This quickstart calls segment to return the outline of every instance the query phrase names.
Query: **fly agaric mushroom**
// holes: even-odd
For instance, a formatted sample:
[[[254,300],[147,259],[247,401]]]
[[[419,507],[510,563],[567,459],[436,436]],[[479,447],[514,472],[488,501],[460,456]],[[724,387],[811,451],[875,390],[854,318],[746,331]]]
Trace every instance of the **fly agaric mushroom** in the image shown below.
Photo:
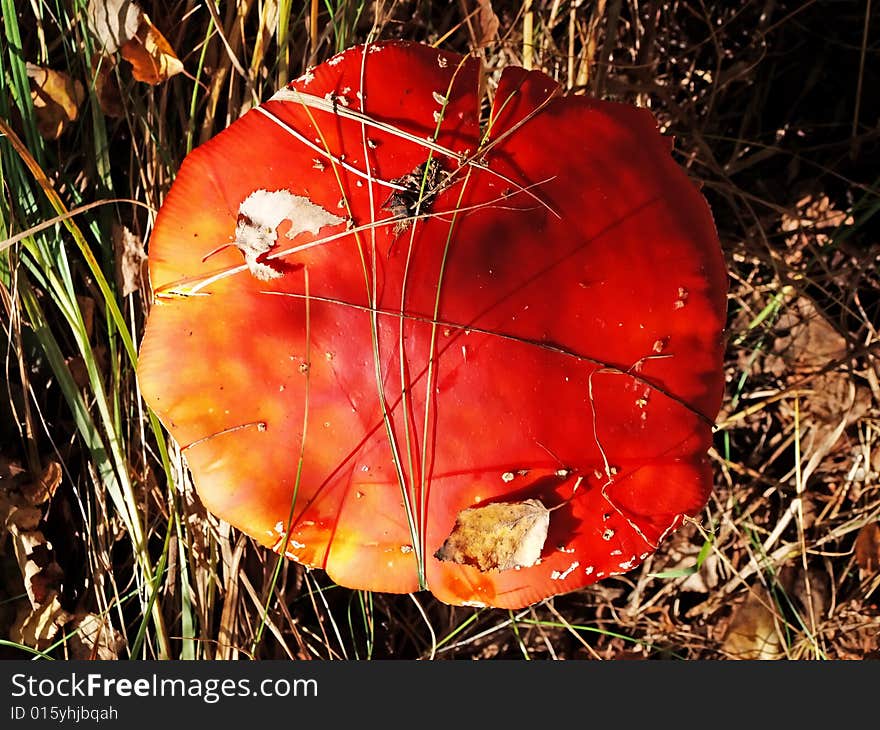
[[[158,216],[148,251],[154,299],[140,353],[139,378],[145,399],[181,446],[205,507],[263,544],[352,588],[391,592],[426,589],[447,603],[519,608],[635,568],[708,499],[712,477],[706,454],[722,393],[722,331],[726,309],[726,269],[708,205],[675,161],[649,110],[581,97],[562,97],[556,83],[542,73],[509,67],[500,79],[489,119],[480,127],[477,60],[410,43],[390,42],[350,48],[307,73],[187,156]]]

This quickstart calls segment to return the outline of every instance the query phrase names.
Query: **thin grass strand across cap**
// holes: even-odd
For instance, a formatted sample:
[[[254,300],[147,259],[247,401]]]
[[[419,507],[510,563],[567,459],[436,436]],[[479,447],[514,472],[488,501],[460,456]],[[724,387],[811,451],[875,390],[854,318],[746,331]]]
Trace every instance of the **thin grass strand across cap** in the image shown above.
[[[706,454],[722,393],[722,356],[727,282],[724,262],[707,202],[673,159],[650,111],[561,93],[545,74],[507,68],[494,95],[490,118],[479,120],[478,61],[417,44],[393,42],[351,48],[310,71],[188,156],[159,214],[148,252],[154,300],[141,349],[139,379],[145,398],[183,450],[206,508],[267,546],[352,588],[392,592],[428,590],[447,603],[519,608],[637,567],[670,532],[705,505],[713,480]]]

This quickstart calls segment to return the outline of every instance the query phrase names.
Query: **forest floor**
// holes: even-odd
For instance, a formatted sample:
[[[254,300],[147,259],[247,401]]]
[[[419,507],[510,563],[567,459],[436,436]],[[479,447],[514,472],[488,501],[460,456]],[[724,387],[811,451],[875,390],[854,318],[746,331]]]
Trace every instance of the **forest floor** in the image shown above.
[[[97,50],[130,4],[121,0],[0,0],[0,122],[0,325],[0,657],[221,658],[855,659],[880,656],[880,94],[880,18],[867,0],[740,0],[710,4],[694,0],[535,0],[525,3],[478,0],[292,3],[288,0],[138,1],[146,16],[133,15],[148,48],[161,34],[168,42],[137,52]],[[372,594],[335,586],[322,571],[274,561],[272,553],[206,512],[194,494],[180,451],[151,417],[137,390],[135,355],[152,297],[142,265],[156,213],[185,155],[310,67],[366,39],[407,39],[478,57],[489,72],[514,64],[542,70],[558,81],[566,93],[627,102],[652,109],[662,130],[675,138],[673,156],[700,184],[713,212],[729,271],[725,396],[710,454],[717,478],[708,505],[635,570],[518,611],[447,606],[426,594]]]

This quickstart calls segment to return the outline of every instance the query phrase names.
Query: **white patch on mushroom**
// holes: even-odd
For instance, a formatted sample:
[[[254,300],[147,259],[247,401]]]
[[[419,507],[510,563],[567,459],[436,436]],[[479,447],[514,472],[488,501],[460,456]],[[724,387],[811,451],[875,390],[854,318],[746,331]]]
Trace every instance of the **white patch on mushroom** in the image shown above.
[[[335,55],[325,62],[330,66],[335,66],[343,60],[345,53],[340,53]]]
[[[622,555],[622,550],[618,549],[617,549],[610,552],[610,556],[617,556]]]
[[[306,547],[305,544],[291,539],[288,544],[294,549],[302,549]]]
[[[594,571],[594,567],[592,566],[587,566],[584,571],[586,575],[591,575]]]
[[[619,566],[622,570],[627,571],[634,567],[637,562],[636,555],[632,555],[629,561],[619,563]]]
[[[300,76],[296,81],[304,86],[306,86],[312,82],[315,77],[314,73],[310,70]]]
[[[509,472],[504,472],[501,476],[503,482],[508,483],[514,480],[515,476],[514,472],[507,471]]]
[[[269,191],[264,189],[258,189],[253,192],[240,204],[234,242],[243,254],[249,270],[255,278],[265,281],[281,277],[282,273],[269,264],[258,260],[276,245],[278,236],[277,228],[286,219],[292,224],[286,236],[291,239],[304,232],[315,234],[323,227],[344,222],[342,218],[335,216],[305,197],[295,195],[286,190]]]
[[[612,539],[615,535],[615,531],[610,528],[606,528],[602,534],[602,540],[608,541]]]
[[[400,548],[401,553],[406,554],[410,553],[413,551],[413,547],[410,545],[402,545]]]
[[[435,91],[436,92],[432,92],[432,97],[435,102],[441,106],[445,106],[447,102],[447,99],[445,95]]]
[[[551,574],[551,580],[563,580],[566,578],[580,565],[579,562],[575,561],[564,571],[560,572],[554,570]]]
[[[285,535],[284,524],[283,522],[279,520],[274,527],[275,532],[279,535]]]
[[[673,305],[673,309],[677,310],[682,309],[685,305],[687,301],[689,294],[688,290],[683,287],[679,287],[677,293],[677,298]]]
[[[486,608],[488,604],[478,601],[464,601],[461,605],[465,607]]]
[[[437,60],[439,68],[445,68],[448,66],[448,62],[446,58],[442,56],[438,56]]]

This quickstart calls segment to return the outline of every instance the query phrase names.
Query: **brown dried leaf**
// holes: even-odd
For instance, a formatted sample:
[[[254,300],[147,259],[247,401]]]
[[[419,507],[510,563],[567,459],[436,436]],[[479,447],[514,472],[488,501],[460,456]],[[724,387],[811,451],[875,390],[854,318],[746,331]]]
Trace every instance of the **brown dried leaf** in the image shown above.
[[[139,6],[131,0],[90,0],[87,10],[87,21],[90,30],[97,40],[99,45],[107,54],[111,54],[134,37],[138,31],[142,12]]]
[[[766,594],[759,596],[750,591],[746,601],[737,607],[732,616],[721,648],[730,658],[748,660],[768,660],[782,658],[782,647],[773,612],[768,608],[770,598]]]
[[[113,71],[115,67],[115,61],[112,56],[105,53],[95,53],[92,58],[91,66],[94,79],[95,93],[102,111],[106,116],[120,118],[125,116],[125,109],[122,101],[122,97],[116,75]]]
[[[4,461],[0,466],[0,539],[12,528],[19,532],[35,529],[42,518],[42,511],[37,508],[52,497],[60,484],[62,473],[60,465],[54,461],[49,463],[38,478],[28,478],[28,474],[17,463]]]
[[[79,107],[85,97],[85,92],[81,83],[71,78],[68,74],[28,63],[26,67],[29,80],[38,130],[41,136],[48,140],[58,139],[69,124],[77,119]]]
[[[113,54],[118,48],[123,58],[132,65],[132,74],[136,80],[154,85],[162,82],[183,70],[183,66],[168,42],[138,5],[130,0],[90,0],[88,8],[89,27],[106,54]]]
[[[61,606],[58,595],[54,594],[51,600],[39,606],[29,610],[26,606],[22,606],[10,633],[13,641],[29,646],[39,648],[44,648],[50,644],[57,635],[58,631],[72,618],[71,614],[65,611]]]
[[[141,13],[139,26],[136,34],[132,39],[122,45],[120,50],[122,57],[132,64],[132,73],[135,79],[152,85],[158,84],[179,73],[183,70],[183,64],[178,58],[168,42],[153,24],[146,13]]]
[[[8,531],[28,598],[29,610],[21,608],[12,633],[14,639],[30,646],[42,647],[48,644],[57,633],[59,628],[70,620],[70,615],[62,609],[59,597],[63,571],[55,560],[53,548],[39,527],[44,515],[44,505],[55,493],[61,481],[62,471],[59,464],[51,461],[38,477],[28,479],[25,473],[19,472],[11,479],[1,472],[0,491],[0,538]]]
[[[52,461],[47,464],[39,478],[27,484],[22,487],[22,493],[28,504],[35,506],[43,504],[53,496],[61,482],[62,476],[62,469],[59,463],[55,461]]]
[[[76,630],[72,634],[68,643],[71,658],[77,660],[117,660],[120,654],[125,648],[126,642],[122,633],[113,628],[109,620],[94,613],[86,613],[75,617],[73,623],[70,628]]]
[[[474,34],[477,47],[482,47],[491,43],[498,39],[498,32],[500,25],[499,19],[493,9],[491,0],[477,0],[479,10],[476,15],[475,20]]]
[[[130,231],[126,226],[114,224],[112,234],[112,239],[115,253],[116,275],[117,284],[123,297],[139,290],[142,284],[145,274],[147,257],[142,240]]]
[[[780,317],[776,327],[781,330],[787,330],[787,335],[776,339],[773,350],[796,372],[808,372],[818,370],[832,362],[845,358],[847,351],[846,339],[825,319],[808,298],[798,297],[787,305],[786,310]]]
[[[529,499],[521,502],[493,503],[483,506],[464,509],[458,514],[454,528],[441,547],[436,551],[435,556],[439,560],[474,566],[481,571],[513,569],[519,567],[529,567],[537,563],[547,537],[550,511],[539,500]]]
[[[860,579],[864,579],[880,570],[880,523],[874,522],[863,525],[856,538],[854,546],[855,558],[860,570]]]

